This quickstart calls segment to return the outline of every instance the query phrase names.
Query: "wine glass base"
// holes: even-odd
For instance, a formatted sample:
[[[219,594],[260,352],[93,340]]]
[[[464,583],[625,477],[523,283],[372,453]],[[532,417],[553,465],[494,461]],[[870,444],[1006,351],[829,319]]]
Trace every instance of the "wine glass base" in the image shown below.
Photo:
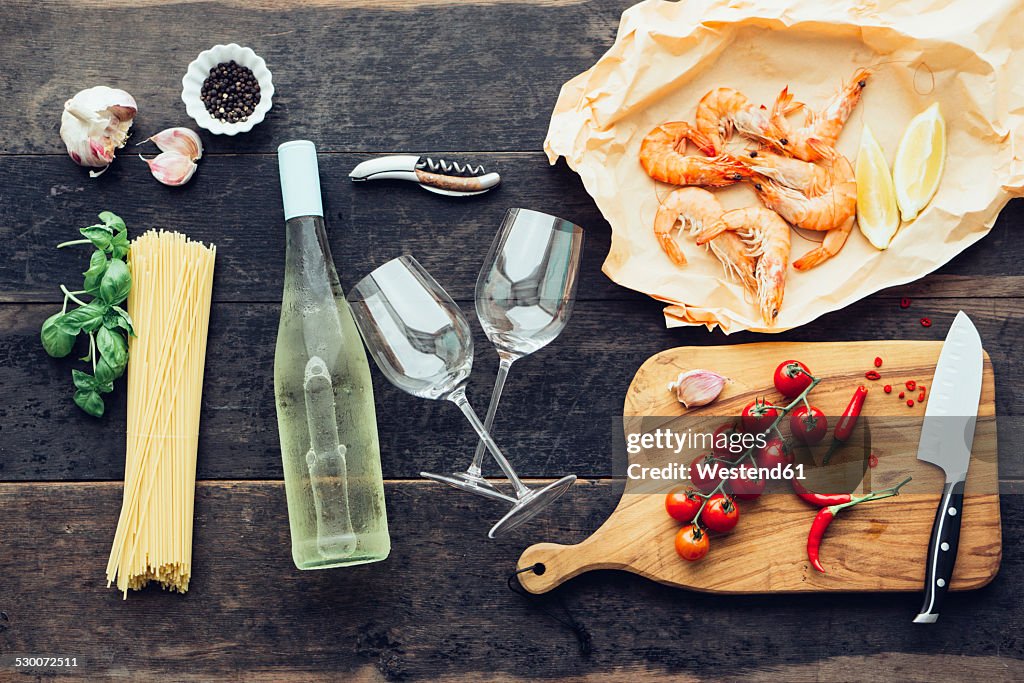
[[[439,474],[427,472],[420,472],[421,477],[447,484],[458,489],[496,500],[516,503],[517,499],[500,491],[491,484],[487,479],[464,472],[458,472],[447,474]]]
[[[565,493],[576,480],[576,475],[569,475],[541,488],[535,489],[525,496],[519,499],[510,511],[489,530],[488,537],[494,539],[516,528],[534,517]]]

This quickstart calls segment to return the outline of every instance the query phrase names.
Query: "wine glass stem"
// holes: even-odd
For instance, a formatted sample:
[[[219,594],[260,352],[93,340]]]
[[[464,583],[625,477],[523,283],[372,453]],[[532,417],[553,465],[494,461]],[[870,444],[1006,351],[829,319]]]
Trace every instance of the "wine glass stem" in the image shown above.
[[[447,397],[460,408],[475,430],[483,443],[498,463],[504,473],[515,489],[517,497],[521,498],[530,493],[530,489],[522,483],[507,460],[480,421],[477,415],[470,405],[466,397],[464,388],[460,388]]]
[[[495,417],[505,382],[514,359],[503,355],[501,358],[487,413],[484,422],[484,428],[487,433],[491,433]],[[482,468],[483,458],[486,451],[486,445],[481,438],[477,445],[473,460],[468,470],[471,476],[482,477]]]

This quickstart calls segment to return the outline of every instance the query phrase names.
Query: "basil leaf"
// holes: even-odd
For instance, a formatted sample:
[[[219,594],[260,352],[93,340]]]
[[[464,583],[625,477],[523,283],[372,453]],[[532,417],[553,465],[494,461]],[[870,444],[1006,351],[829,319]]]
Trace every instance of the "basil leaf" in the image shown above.
[[[125,230],[126,226],[123,220],[117,215],[109,211],[103,211],[98,216],[105,225],[117,230]]]
[[[103,400],[98,392],[91,390],[86,390],[78,389],[74,395],[74,402],[84,411],[88,414],[95,417],[103,417],[105,406]]]
[[[109,363],[106,358],[101,357],[97,362],[96,366],[95,377],[98,384],[104,386],[111,384],[115,380],[121,377],[125,370],[124,366],[116,368]]]
[[[120,231],[110,241],[112,257],[116,259],[124,259],[130,251],[130,244],[127,235],[127,231]]]
[[[93,252],[88,270],[83,273],[84,277],[84,284],[83,289],[88,293],[94,296],[98,294],[100,282],[108,266],[107,257],[103,251],[98,250]]]
[[[131,276],[130,271],[124,261],[116,259],[110,261],[100,283],[99,297],[109,306],[120,303],[126,299],[131,287]]]
[[[112,306],[112,308],[117,314],[120,319],[117,326],[124,329],[133,337],[137,336],[135,333],[132,319],[126,310],[116,305]]]
[[[61,329],[67,333],[76,335],[81,331],[93,332],[100,327],[106,309],[100,301],[94,300],[65,314],[58,323]]]
[[[47,353],[52,357],[59,358],[67,356],[73,348],[77,334],[68,333],[60,326],[59,321],[65,316],[61,312],[49,317],[43,324],[40,334],[42,344]]]
[[[98,330],[96,337],[97,349],[110,366],[115,369],[122,368],[127,364],[128,356],[127,345],[124,338],[120,333],[112,331],[104,327]]]
[[[72,374],[73,382],[76,388],[83,391],[90,391],[95,389],[96,385],[96,381],[93,376],[83,371],[76,369],[72,369]]]
[[[92,226],[80,230],[81,234],[88,239],[98,249],[102,251],[106,251],[110,250],[112,235],[108,230],[102,227]]]

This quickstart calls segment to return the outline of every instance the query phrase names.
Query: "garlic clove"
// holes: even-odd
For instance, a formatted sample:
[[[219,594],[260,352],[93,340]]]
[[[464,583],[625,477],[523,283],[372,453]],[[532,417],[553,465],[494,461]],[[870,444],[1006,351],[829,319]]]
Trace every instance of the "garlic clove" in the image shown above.
[[[104,86],[97,86],[79,92],[65,103],[61,121],[60,135],[66,146],[69,155],[78,165],[105,170],[114,159],[114,151],[124,146],[138,108],[133,97],[125,91]],[[94,177],[103,173],[94,171],[89,174]]]
[[[709,404],[719,396],[728,378],[709,370],[697,369],[680,373],[676,380],[668,384],[668,390],[675,393],[678,401],[688,409]]]
[[[185,155],[175,151],[163,152],[152,159],[147,159],[141,155],[138,156],[149,165],[152,174],[160,183],[170,186],[179,186],[188,182],[197,168],[197,164]]]
[[[144,142],[153,142],[163,152],[175,151],[180,153],[195,162],[202,157],[203,146],[201,140],[197,134],[189,128],[181,127],[175,127],[161,131]]]

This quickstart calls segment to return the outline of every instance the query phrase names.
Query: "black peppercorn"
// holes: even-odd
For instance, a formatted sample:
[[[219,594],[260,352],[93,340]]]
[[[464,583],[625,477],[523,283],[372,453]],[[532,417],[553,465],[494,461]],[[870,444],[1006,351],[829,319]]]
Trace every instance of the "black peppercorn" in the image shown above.
[[[260,100],[260,88],[257,80],[250,68],[237,64],[234,60],[216,65],[202,84],[201,99],[210,115],[224,122],[233,123],[246,120],[253,113]]]

